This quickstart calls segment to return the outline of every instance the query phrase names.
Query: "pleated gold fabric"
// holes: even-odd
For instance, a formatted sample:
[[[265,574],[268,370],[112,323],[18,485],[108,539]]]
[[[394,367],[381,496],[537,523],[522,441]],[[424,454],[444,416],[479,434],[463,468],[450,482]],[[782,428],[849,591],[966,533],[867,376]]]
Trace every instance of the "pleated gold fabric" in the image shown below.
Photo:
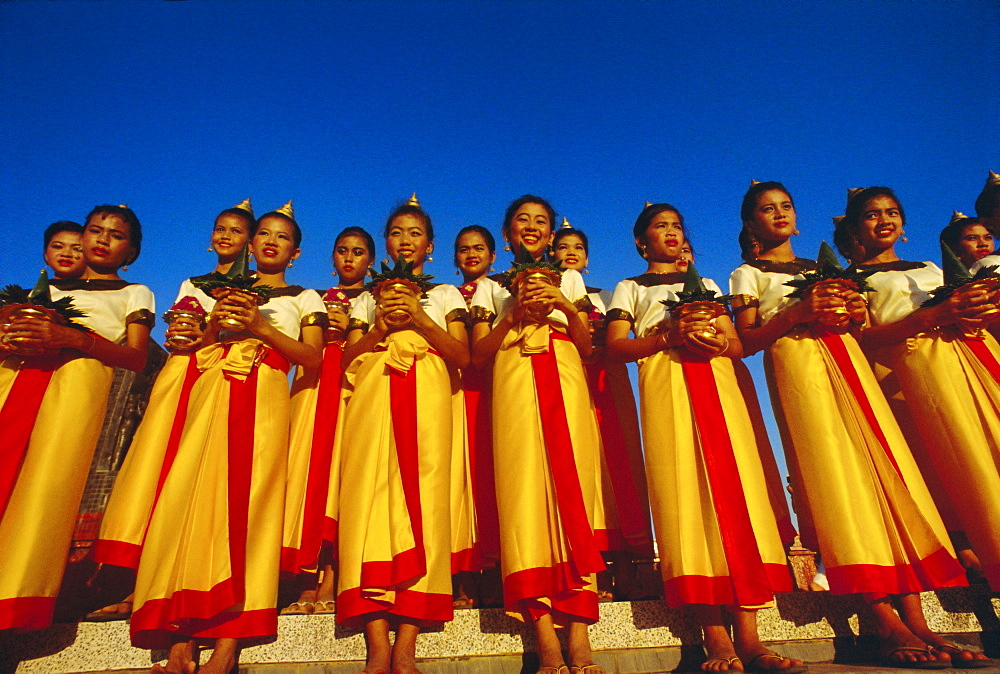
[[[460,375],[452,371],[450,384],[452,388],[452,415],[453,433],[450,476],[451,546],[451,570],[453,574],[462,571],[478,571],[481,567],[481,561],[477,543],[476,515],[469,448],[469,436],[467,420],[465,392],[461,388]]]
[[[392,331],[376,351],[359,356],[345,371],[345,406],[341,453],[341,475],[338,539],[338,623],[359,624],[383,614],[423,622],[441,622],[453,618],[451,583],[451,519],[450,496],[452,436],[452,384],[446,364],[414,330]]]
[[[178,354],[169,357],[158,375],[150,394],[149,403],[118,475],[102,519],[100,533],[94,549],[95,561],[130,568],[137,568],[144,538],[153,507],[175,454],[179,437],[187,411],[187,400],[191,388],[200,373],[193,366],[193,356]],[[183,409],[178,408],[183,397]]]
[[[646,450],[645,459],[653,520],[656,528],[666,599],[669,605],[698,604],[726,605],[739,603],[731,574],[710,479],[711,465],[702,445],[702,435],[692,409],[696,401],[692,400],[678,349],[670,349],[641,360],[639,365],[640,413]],[[769,497],[768,485],[757,447],[755,432],[730,358],[712,358],[711,368],[738,473],[738,483],[725,485],[734,495],[741,489],[762,565],[754,570],[766,575],[754,581],[775,592],[792,590],[783,545]]]
[[[493,373],[493,421],[495,474],[500,527],[501,562],[506,609],[514,618],[535,619],[550,612],[557,625],[571,621],[594,622],[598,619],[595,573],[603,568],[594,536],[595,528],[606,528],[603,521],[594,521],[603,510],[600,491],[601,449],[595,414],[580,356],[574,344],[552,326],[528,324],[507,333],[496,356]],[[547,447],[547,423],[544,408],[560,397],[573,462],[566,466],[553,466],[551,448]],[[554,381],[539,380],[532,359],[540,354],[551,355],[557,370]],[[572,509],[571,492],[582,493],[581,513]],[[570,530],[576,530],[579,549],[572,548]]]
[[[95,359],[80,357],[61,364],[52,373],[41,399],[22,462],[16,473],[6,508],[0,509],[0,629],[17,628],[39,629],[50,625],[55,600],[63,575],[79,505],[104,417],[114,369]],[[0,408],[16,403],[8,397],[21,372],[22,359],[11,355],[0,366]],[[5,428],[0,448],[9,451],[3,444],[9,437]]]
[[[236,342],[205,347],[196,354],[202,374],[191,391],[189,411],[176,456],[150,521],[137,574],[131,632],[133,645],[145,648],[164,648],[174,634],[204,640],[274,635],[278,628],[276,607],[290,413],[286,361],[253,338]]]
[[[1000,442],[1000,384],[958,332],[939,331],[917,335],[878,353],[877,360],[890,368],[898,380],[910,412],[910,418],[919,432],[921,441],[914,442],[913,453],[924,475],[933,477],[938,490],[931,489],[937,501],[951,513],[957,527],[964,531],[983,566],[984,573],[994,590],[1000,590]],[[978,345],[995,363],[1000,361],[1000,347],[992,336],[985,332]]]
[[[910,451],[854,338],[846,334],[828,334],[823,338],[802,325],[774,343],[765,359],[765,367],[781,413],[776,415],[781,425],[803,540],[808,547],[816,546],[822,555],[833,592],[842,593],[861,592],[893,594],[925,591],[948,585],[964,584],[964,573],[956,561],[947,533]]]

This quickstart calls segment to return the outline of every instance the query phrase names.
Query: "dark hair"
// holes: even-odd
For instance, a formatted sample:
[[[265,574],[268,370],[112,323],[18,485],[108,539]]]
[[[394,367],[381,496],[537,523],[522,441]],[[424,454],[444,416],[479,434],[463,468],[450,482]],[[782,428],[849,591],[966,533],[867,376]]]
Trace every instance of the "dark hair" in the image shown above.
[[[738,236],[738,241],[741,252],[741,258],[746,262],[753,262],[758,258],[753,253],[753,246],[756,238],[746,227],[742,227]],[[757,243],[759,246],[759,241]]]
[[[654,217],[664,212],[672,212],[676,214],[680,222],[685,241],[689,240],[683,216],[678,209],[671,205],[666,203],[659,204],[651,204],[645,207],[639,215],[633,227],[633,237],[638,241],[645,241],[646,232]],[[636,242],[636,249],[640,256],[645,258],[643,248]]]
[[[589,256],[589,242],[585,233],[581,230],[571,227],[560,227],[556,232],[551,245],[553,251],[561,239],[573,235],[579,237],[583,245],[586,254]]]
[[[988,184],[977,198],[975,202],[975,210],[978,217],[983,218],[993,218],[1000,207],[1000,184]]]
[[[43,249],[47,247],[55,234],[62,232],[70,232],[80,234],[84,231],[84,227],[76,222],[68,221],[58,221],[50,225],[44,230],[43,239]]]
[[[351,226],[344,229],[335,237],[334,250],[331,257],[335,254],[336,248],[342,239],[348,236],[357,236],[363,239],[368,250],[370,257],[374,260],[376,253],[374,238],[364,229],[358,226]]]
[[[781,182],[773,181],[766,181],[752,184],[744,196],[741,206],[740,214],[741,222],[747,222],[751,220],[754,211],[757,206],[760,195],[767,191],[774,190],[780,190],[786,194],[794,207],[794,201],[790,193]]]
[[[549,202],[543,198],[528,194],[521,196],[510,204],[506,210],[502,226],[502,232],[505,236],[509,236],[509,228],[515,214],[524,204],[533,203],[542,206],[548,213],[550,220],[550,230],[555,231],[556,212]]]
[[[272,211],[261,216],[252,224],[250,233],[251,237],[255,236],[263,220],[270,217],[283,219],[292,224],[293,228],[293,240],[296,248],[300,248],[302,239],[302,230],[294,218],[290,217],[284,213],[276,211]]]
[[[125,261],[123,265],[128,265],[134,263],[138,258],[141,251],[142,232],[140,223],[137,217],[133,211],[125,205],[118,205],[103,204],[94,207],[85,219],[85,223],[89,223],[89,219],[99,214],[103,220],[112,215],[119,216],[129,227],[129,241],[134,250],[134,255]]]
[[[388,238],[391,225],[396,218],[406,215],[411,215],[423,220],[428,241],[433,242],[434,238],[434,232],[432,223],[429,214],[418,205],[408,203],[404,203],[393,210],[390,214],[386,222],[383,233],[383,238]]]
[[[462,228],[456,235],[454,247],[456,256],[458,252],[459,240],[464,234],[471,233],[478,233],[483,237],[491,254],[495,254],[496,248],[495,238],[488,229],[481,225],[473,224]]]
[[[246,224],[248,230],[248,234],[252,236],[255,232],[257,222],[251,213],[241,208],[233,207],[224,210],[216,216],[215,220],[216,224],[221,216],[230,215],[243,219]]]
[[[964,217],[950,223],[940,232],[940,240],[944,243],[954,252],[956,256],[959,256],[959,243],[967,228],[971,226],[981,224],[978,218]]]

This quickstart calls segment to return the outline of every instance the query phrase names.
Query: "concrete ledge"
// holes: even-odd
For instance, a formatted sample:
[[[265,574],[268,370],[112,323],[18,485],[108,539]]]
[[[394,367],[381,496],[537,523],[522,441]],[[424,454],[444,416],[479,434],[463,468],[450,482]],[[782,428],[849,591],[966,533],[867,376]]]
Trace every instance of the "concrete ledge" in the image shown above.
[[[602,603],[600,622],[590,627],[591,640],[599,661],[610,672],[666,671],[676,669],[687,651],[700,652],[700,630],[685,609],[669,609],[660,601]],[[165,653],[134,649],[129,643],[127,623],[122,622],[55,625],[43,631],[20,634],[0,634],[0,671],[60,673],[148,669],[151,664],[165,658]],[[814,642],[807,661],[817,662],[841,660],[847,644],[854,644],[858,635],[872,634],[864,602],[855,596],[839,596],[826,593],[797,592],[779,595],[775,607],[759,611],[760,636],[768,642]],[[425,631],[418,642],[418,658],[445,659],[424,668],[425,672],[451,672],[465,658],[491,656],[479,671],[501,674],[520,670],[527,664],[521,654],[534,650],[531,629],[497,609],[456,611],[455,620],[436,630]],[[290,669],[266,667],[266,672],[297,672],[318,674],[333,664],[309,665],[307,669],[297,669],[295,663],[350,663],[352,672],[364,657],[363,635],[337,626],[333,615],[279,616],[279,637],[264,643],[246,644],[240,656],[241,669],[253,670],[252,665],[281,663]],[[1000,601],[982,588],[960,588],[921,595],[929,625],[938,632],[962,635],[1000,635]]]

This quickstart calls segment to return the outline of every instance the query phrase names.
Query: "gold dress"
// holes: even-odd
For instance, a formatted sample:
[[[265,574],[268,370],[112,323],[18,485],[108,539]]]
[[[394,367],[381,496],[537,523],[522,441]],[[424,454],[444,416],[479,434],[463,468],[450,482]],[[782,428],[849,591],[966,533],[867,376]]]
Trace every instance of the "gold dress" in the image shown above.
[[[9,356],[0,361],[0,496],[0,628],[40,629],[49,625],[65,567],[78,509],[103,420],[114,368],[74,350],[66,349],[31,357]],[[129,322],[152,326],[154,306],[153,294],[144,286],[119,280],[52,282],[52,299],[71,297],[75,306],[88,315],[80,321],[99,337],[116,343],[124,339]]]
[[[294,574],[317,571],[321,550],[335,550],[337,526],[336,506],[339,502],[340,464],[338,433],[342,423],[343,399],[341,386],[343,374],[341,363],[344,343],[343,338],[326,343],[322,367],[317,377],[299,368],[292,386],[291,399],[292,410],[281,563],[281,571]],[[330,289],[327,293],[335,291],[341,304],[354,303],[363,289]]]
[[[821,553],[833,593],[899,594],[932,590],[943,586],[964,584],[964,573],[955,556],[944,526],[908,446],[855,339],[847,332],[800,325],[774,342],[765,355],[765,369],[791,475],[803,544]],[[737,268],[730,277],[731,291],[745,301],[758,300],[760,320],[765,323],[791,302],[786,282],[814,264],[804,260],[791,263],[760,261]]]
[[[604,511],[601,492],[601,448],[596,416],[578,350],[566,334],[565,315],[555,310],[543,323],[523,322],[506,334],[493,364],[493,416],[494,462],[500,529],[501,565],[506,611],[528,621],[550,613],[556,625],[574,621],[592,623],[599,620],[595,574],[605,568],[594,529],[607,529],[603,521],[595,521]],[[475,320],[497,320],[514,305],[509,292],[491,279],[481,280],[471,304]],[[580,273],[570,270],[562,272],[561,292],[584,310],[590,307]]]
[[[983,571],[993,590],[1000,590],[1000,413],[1000,347],[990,333],[964,333],[954,326],[920,333],[900,343],[871,353],[877,371],[886,375],[880,379],[888,398],[901,398],[906,421],[900,419],[901,427],[911,423],[918,435],[911,442],[912,451],[950,530],[962,530],[982,563]],[[943,281],[943,272],[933,263],[899,262],[865,267],[878,270],[868,281],[877,291],[867,296],[873,325],[895,323],[917,309]]]
[[[688,604],[733,605],[756,608],[772,601],[774,592],[792,590],[785,551],[769,495],[769,485],[758,448],[755,430],[731,358],[698,356],[684,348],[666,349],[639,361],[640,407],[651,508],[656,529],[666,602],[673,606]],[[610,320],[627,320],[638,337],[653,335],[672,320],[661,300],[675,300],[684,286],[682,274],[649,274],[619,282],[610,306]],[[706,288],[719,292],[715,283],[705,278]]]
[[[191,389],[200,374],[193,354],[171,354],[158,375],[150,393],[149,402],[118,475],[101,521],[101,528],[92,553],[96,562],[137,569],[150,516],[175,456],[186,418]],[[211,312],[215,301],[192,284],[191,279],[186,279],[182,284],[175,303],[186,297],[196,298],[206,312]]]
[[[195,355],[201,375],[191,390],[188,412],[174,461],[152,513],[137,571],[131,633],[133,645],[144,648],[164,648],[177,636],[203,640],[267,636],[277,634],[277,594],[289,431],[288,360],[259,340],[223,332],[220,342],[200,349]],[[260,309],[264,318],[286,335],[298,338],[303,325],[322,325],[327,314],[317,292],[296,286],[283,287]]]
[[[345,398],[340,453],[341,480],[338,532],[337,622],[359,625],[381,616],[394,616],[422,622],[442,622],[452,619],[450,482],[453,435],[453,397],[458,389],[446,363],[417,330],[406,328],[390,332],[374,351],[360,355],[345,369]],[[467,306],[455,286],[437,285],[420,301],[426,312],[441,328],[465,320]],[[369,292],[360,296],[352,312],[352,325],[365,329],[374,321],[375,302]]]

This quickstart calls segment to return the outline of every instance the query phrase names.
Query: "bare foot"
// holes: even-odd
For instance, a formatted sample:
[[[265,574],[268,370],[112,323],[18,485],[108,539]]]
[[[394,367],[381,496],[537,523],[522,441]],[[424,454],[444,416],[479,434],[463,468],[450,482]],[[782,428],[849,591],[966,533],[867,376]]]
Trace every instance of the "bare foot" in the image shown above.
[[[171,645],[166,665],[155,664],[151,669],[152,674],[193,674],[197,668],[197,664],[194,659],[194,641],[180,641]]]
[[[408,654],[398,654],[394,653],[392,659],[392,674],[421,674],[417,668],[413,657]]]
[[[919,662],[935,660],[947,660],[947,657],[938,657],[929,650],[926,643],[911,633],[912,632],[896,632],[881,640],[879,651],[880,658],[887,663],[902,663]]]
[[[369,644],[366,665],[360,674],[389,674],[391,670],[391,652],[389,648],[373,648]]]
[[[725,629],[714,629],[705,627],[703,631],[703,645],[706,655],[706,660],[701,666],[702,671],[744,671],[743,663],[737,655],[733,643]]]
[[[786,670],[790,668],[799,668],[803,667],[803,662],[797,659],[785,657],[775,653],[763,647],[759,652],[745,654],[743,657],[745,661],[747,669],[752,672],[766,672]]]
[[[216,643],[209,661],[199,668],[199,674],[227,674],[236,667],[237,662],[236,653],[237,639],[217,639]]]

